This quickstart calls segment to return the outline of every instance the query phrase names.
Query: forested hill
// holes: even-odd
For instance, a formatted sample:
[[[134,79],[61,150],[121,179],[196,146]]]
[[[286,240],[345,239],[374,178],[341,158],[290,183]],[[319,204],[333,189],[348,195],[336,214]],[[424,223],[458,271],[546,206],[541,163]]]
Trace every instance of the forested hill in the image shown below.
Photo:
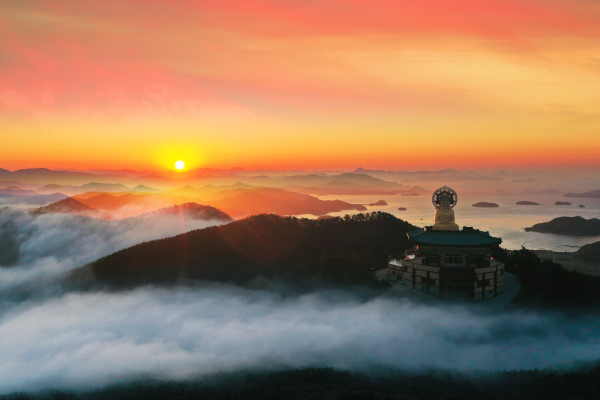
[[[259,276],[296,281],[314,281],[346,284],[373,283],[373,270],[384,267],[389,254],[401,253],[410,246],[406,233],[416,227],[387,213],[373,212],[350,217],[313,220],[271,215],[258,215],[222,226],[193,231],[175,237],[143,243],[102,258],[91,264],[91,268],[96,278],[107,283],[128,286],[150,283],[166,283],[189,279],[198,279],[242,283]]]

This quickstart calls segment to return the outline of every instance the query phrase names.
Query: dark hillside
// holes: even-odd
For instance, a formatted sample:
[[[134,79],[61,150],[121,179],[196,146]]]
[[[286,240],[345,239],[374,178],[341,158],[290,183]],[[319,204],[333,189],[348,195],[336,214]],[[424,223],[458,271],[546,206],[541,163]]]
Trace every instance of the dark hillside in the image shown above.
[[[577,258],[581,259],[581,260],[593,263],[600,263],[600,241],[592,243],[583,246],[577,250],[575,254]]]
[[[567,309],[591,312],[596,312],[597,306],[600,301],[600,277],[587,275],[574,271],[568,270],[561,265],[546,259],[541,259],[533,252],[524,248],[516,251],[508,251],[496,246],[492,256],[506,264],[506,271],[518,276],[522,286],[521,291],[512,303],[513,307],[529,307],[555,309]]]
[[[586,367],[570,371],[510,371],[495,373],[480,373],[471,375],[441,371],[431,371],[419,374],[390,370],[380,376],[376,376],[327,368],[308,368],[275,372],[254,372],[223,373],[207,379],[177,382],[170,382],[150,380],[119,384],[84,392],[61,391],[32,393],[17,393],[0,396],[0,400],[140,400],[195,400],[200,399],[223,400],[308,400],[361,400],[365,399],[382,400],[451,400],[455,399],[472,400],[529,400],[533,399],[554,400],[597,400],[600,389],[600,367]]]
[[[402,252],[410,246],[405,233],[415,227],[387,213],[374,212],[350,217],[313,220],[271,215],[258,215],[222,226],[193,231],[170,238],[140,244],[105,257],[91,264],[92,271],[99,280],[109,283],[126,286],[149,283],[166,283],[184,279],[197,279],[223,281],[243,282],[261,275],[271,278],[282,278],[292,280],[313,280],[349,284],[374,282],[372,271],[386,265],[387,255]]]

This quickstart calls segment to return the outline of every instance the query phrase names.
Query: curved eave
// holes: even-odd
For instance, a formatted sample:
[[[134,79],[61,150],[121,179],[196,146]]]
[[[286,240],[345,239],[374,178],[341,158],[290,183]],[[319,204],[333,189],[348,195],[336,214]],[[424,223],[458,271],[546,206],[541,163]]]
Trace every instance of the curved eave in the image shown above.
[[[502,243],[502,239],[494,237],[487,232],[476,230],[447,231],[419,229],[407,233],[409,240],[418,244],[422,244],[442,246],[478,246],[498,244]]]

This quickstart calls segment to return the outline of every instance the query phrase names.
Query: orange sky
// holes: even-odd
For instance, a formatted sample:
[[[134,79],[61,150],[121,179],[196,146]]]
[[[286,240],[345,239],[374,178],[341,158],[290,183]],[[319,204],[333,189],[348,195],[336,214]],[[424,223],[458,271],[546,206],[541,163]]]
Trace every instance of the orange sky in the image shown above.
[[[177,159],[184,159],[187,168],[237,166],[280,169],[369,168],[403,169],[449,167],[600,165],[600,3],[596,0],[468,0],[368,0],[172,1],[166,0],[40,1],[3,0],[0,4],[0,167],[10,169],[45,166],[51,168],[171,168]]]

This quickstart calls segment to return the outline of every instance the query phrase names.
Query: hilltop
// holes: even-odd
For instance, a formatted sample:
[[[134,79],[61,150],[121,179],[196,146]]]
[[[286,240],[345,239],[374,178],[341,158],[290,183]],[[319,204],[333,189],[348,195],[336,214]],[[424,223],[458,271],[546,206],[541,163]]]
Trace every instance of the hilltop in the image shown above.
[[[88,206],[80,202],[75,199],[69,197],[62,200],[53,203],[43,207],[38,208],[33,210],[34,213],[42,214],[43,213],[71,213],[75,214],[84,213],[95,213],[98,211],[96,209]]]
[[[362,284],[374,282],[372,270],[385,265],[388,255],[402,252],[410,246],[405,233],[415,226],[386,213],[374,212],[352,216],[314,220],[272,215],[257,215],[225,225],[193,231],[170,238],[143,243],[102,258],[89,265],[95,277],[103,282],[120,286],[132,286],[150,283],[173,283],[182,279],[193,279],[243,283],[258,277],[277,278],[296,283],[300,281],[317,281],[323,283]]]
[[[184,203],[184,204],[167,207],[151,212],[142,214],[138,217],[143,218],[161,216],[176,215],[186,219],[199,220],[216,220],[224,222],[232,222],[233,220],[230,216],[216,208],[211,206],[196,204],[198,203]]]

